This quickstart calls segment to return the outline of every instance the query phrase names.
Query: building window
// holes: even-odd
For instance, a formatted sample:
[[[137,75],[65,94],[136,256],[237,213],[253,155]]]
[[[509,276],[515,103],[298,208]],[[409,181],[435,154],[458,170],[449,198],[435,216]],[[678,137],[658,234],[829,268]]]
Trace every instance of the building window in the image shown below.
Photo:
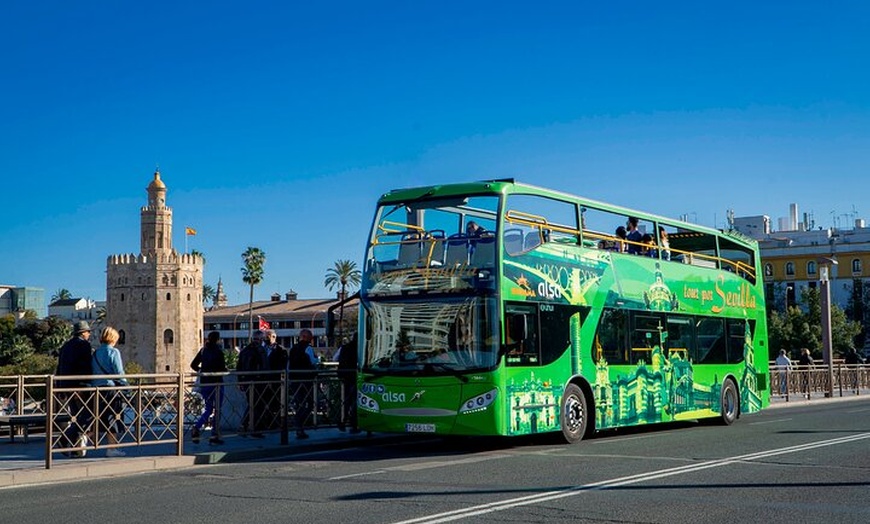
[[[187,295],[187,301],[190,301],[191,299],[191,295],[189,292]]]
[[[785,266],[785,272],[786,276],[794,276],[794,263],[792,262],[787,262]]]
[[[809,261],[807,264],[807,274],[810,275],[816,275],[817,271],[816,262],[814,261]]]
[[[772,264],[768,263],[764,265],[764,272],[765,276],[770,277],[774,276],[773,275],[773,268]]]
[[[171,300],[171,293],[167,293],[166,296],[166,300],[169,301]]]
[[[124,330],[119,330],[118,333],[119,334],[118,345],[122,345],[125,344],[126,340],[126,335]]]
[[[124,293],[121,293],[120,297],[120,301],[122,302],[125,300],[125,296]]]
[[[861,260],[856,258],[852,260],[852,270],[853,274],[860,274],[862,271],[862,264]]]
[[[170,345],[169,344],[174,344],[174,334],[172,330],[167,328],[164,332],[164,344]]]

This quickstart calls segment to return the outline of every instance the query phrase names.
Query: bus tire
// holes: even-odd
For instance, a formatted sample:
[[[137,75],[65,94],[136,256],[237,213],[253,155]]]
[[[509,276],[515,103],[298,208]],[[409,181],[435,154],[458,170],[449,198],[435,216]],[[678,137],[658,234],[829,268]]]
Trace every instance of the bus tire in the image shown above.
[[[730,379],[726,379],[723,384],[720,394],[720,421],[722,425],[730,425],[734,423],[738,417],[739,413],[739,395],[734,381]]]
[[[580,441],[584,436],[587,430],[589,414],[587,400],[581,389],[575,384],[568,384],[561,399],[560,412],[560,424],[563,437],[567,443],[571,444]]]

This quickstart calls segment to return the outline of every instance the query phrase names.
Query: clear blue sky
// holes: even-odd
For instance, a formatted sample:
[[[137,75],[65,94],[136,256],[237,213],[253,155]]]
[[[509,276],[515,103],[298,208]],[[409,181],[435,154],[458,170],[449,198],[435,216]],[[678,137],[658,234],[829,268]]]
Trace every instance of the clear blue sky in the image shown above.
[[[507,177],[675,217],[687,213],[703,224],[721,226],[730,207],[738,215],[785,216],[791,201],[814,213],[817,225],[833,225],[832,217],[853,212],[870,219],[870,62],[870,5],[866,2],[769,1],[763,2],[425,2],[212,2],[10,1],[0,4],[0,157],[3,190],[0,208],[0,283],[33,286],[104,299],[106,256],[139,250],[139,210],[155,166],[159,164],[175,216],[175,248],[184,250],[184,225],[198,229],[189,245],[207,255],[205,278],[213,286],[222,275],[231,304],[247,301],[239,255],[250,245],[266,251],[266,281],[255,290],[257,299],[293,288],[303,297],[330,296],[322,284],[325,272],[338,258],[360,261],[376,198],[388,188]]]

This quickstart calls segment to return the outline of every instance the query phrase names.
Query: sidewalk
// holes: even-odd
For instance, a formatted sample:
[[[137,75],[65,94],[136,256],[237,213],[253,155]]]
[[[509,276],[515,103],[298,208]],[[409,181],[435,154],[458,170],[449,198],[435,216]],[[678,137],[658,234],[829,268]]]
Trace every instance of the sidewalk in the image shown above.
[[[60,482],[181,468],[199,465],[244,461],[260,458],[278,457],[301,453],[344,448],[388,442],[406,436],[402,435],[368,435],[364,432],[352,434],[333,428],[308,430],[309,440],[298,441],[291,431],[289,445],[280,445],[280,433],[267,433],[263,439],[237,436],[224,437],[225,444],[217,446],[209,445],[207,432],[199,444],[194,444],[188,437],[184,443],[184,456],[175,456],[175,444],[161,444],[137,447],[119,448],[127,453],[127,457],[107,458],[105,450],[89,450],[87,456],[82,458],[68,458],[55,452],[51,469],[45,469],[45,440],[43,435],[31,435],[28,443],[24,443],[22,437],[17,437],[13,444],[4,433],[0,437],[0,488],[36,484]]]

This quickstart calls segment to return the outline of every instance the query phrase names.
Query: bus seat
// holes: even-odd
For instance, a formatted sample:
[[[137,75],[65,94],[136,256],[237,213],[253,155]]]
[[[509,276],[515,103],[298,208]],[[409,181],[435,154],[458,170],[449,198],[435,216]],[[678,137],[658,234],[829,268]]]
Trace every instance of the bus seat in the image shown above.
[[[471,265],[478,267],[494,266],[495,261],[495,237],[491,235],[485,235],[470,241],[471,255]]]
[[[423,245],[424,255],[429,256],[429,264],[433,266],[438,266],[443,265],[445,249],[445,232],[442,230],[433,230],[428,232],[427,233],[427,238]]]
[[[457,233],[449,236],[446,241],[445,265],[451,266],[460,265],[464,265],[468,263],[468,244],[467,237],[463,234]]]
[[[421,245],[420,241],[421,235],[415,232],[413,233],[407,233],[403,235],[399,248],[398,259],[398,265],[401,267],[415,266],[421,257]]]

